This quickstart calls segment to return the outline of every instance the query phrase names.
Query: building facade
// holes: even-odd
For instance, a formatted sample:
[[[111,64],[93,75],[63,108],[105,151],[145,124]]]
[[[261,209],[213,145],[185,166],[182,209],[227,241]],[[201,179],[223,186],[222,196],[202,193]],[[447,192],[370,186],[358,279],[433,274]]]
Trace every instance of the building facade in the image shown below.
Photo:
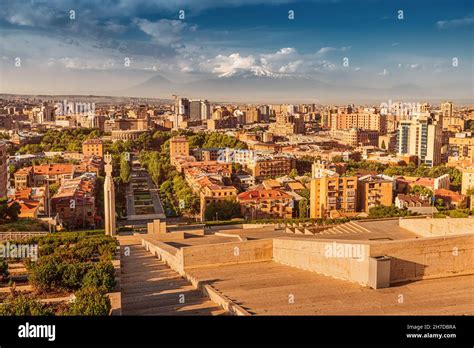
[[[442,145],[442,116],[433,116],[428,113],[424,113],[407,120],[401,121],[397,133],[397,153],[400,155],[414,155],[418,157],[418,163],[432,167],[440,164],[442,159],[441,149]]]
[[[357,206],[357,176],[351,176],[349,177],[325,177],[312,179],[310,186],[311,191],[310,198],[310,218],[325,218],[329,217],[331,211],[350,212],[356,212]]]

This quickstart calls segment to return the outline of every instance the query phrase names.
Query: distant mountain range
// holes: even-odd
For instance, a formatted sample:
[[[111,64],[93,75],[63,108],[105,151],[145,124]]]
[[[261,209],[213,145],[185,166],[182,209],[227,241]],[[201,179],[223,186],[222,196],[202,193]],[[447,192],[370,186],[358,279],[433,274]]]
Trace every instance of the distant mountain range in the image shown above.
[[[311,76],[278,74],[260,67],[253,67],[248,69],[237,70],[212,77],[201,77],[189,82],[177,82],[151,70],[111,70],[83,71],[71,69],[62,72],[60,80],[50,71],[42,72],[41,84],[30,84],[30,74],[27,70],[14,73],[0,69],[0,75],[4,77],[4,83],[0,91],[14,94],[85,95],[166,99],[172,99],[173,93],[183,97],[207,99],[216,102],[281,103],[365,103],[378,104],[390,100],[439,102],[446,99],[465,104],[472,102],[470,98],[472,87],[459,85],[446,86],[442,89],[426,88],[413,83],[397,84],[382,81],[378,87],[365,87],[370,83],[361,82],[357,85],[350,85],[343,76],[335,76],[324,75],[325,81]]]

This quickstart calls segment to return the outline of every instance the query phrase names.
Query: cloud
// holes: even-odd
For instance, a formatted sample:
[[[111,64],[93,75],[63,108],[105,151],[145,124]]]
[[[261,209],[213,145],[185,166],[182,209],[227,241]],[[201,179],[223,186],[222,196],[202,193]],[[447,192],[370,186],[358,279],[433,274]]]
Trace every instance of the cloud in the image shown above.
[[[316,56],[323,56],[331,52],[343,52],[347,51],[352,47],[348,46],[344,46],[339,48],[333,47],[323,47],[319,49],[316,53]]]
[[[185,31],[187,27],[186,23],[180,20],[175,20],[161,19],[157,21],[153,22],[146,19],[135,19],[135,23],[140,30],[152,37],[155,42],[161,45],[168,45],[177,43],[182,41],[182,35]]]
[[[234,74],[239,71],[246,70],[250,70],[257,67],[255,59],[252,55],[246,56],[242,56],[238,53],[234,53],[227,56],[223,55],[219,55],[214,58],[207,61],[207,63],[211,68],[212,73],[219,74],[220,77],[226,76],[230,76]]]
[[[461,27],[473,25],[474,23],[474,17],[467,17],[463,18],[457,19],[438,21],[436,24],[439,29],[444,29]]]

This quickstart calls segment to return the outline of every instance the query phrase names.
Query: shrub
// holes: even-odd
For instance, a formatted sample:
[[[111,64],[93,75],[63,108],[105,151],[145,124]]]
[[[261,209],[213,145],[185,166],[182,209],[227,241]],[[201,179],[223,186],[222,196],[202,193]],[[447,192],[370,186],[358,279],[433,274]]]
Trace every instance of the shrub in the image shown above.
[[[103,288],[107,291],[112,291],[114,287],[115,283],[115,272],[114,267],[111,262],[100,262],[93,265],[89,270],[85,276],[83,280],[83,287],[90,287]]]
[[[4,260],[0,260],[0,279],[8,277],[9,274],[8,269],[8,263]]]
[[[62,264],[60,260],[54,255],[49,255],[51,256],[46,256],[39,259],[38,262],[31,264],[30,269],[30,274],[29,278],[33,286],[41,290],[46,291],[53,289],[60,288],[62,284]]]
[[[34,298],[30,298],[20,293],[15,293],[7,297],[7,298],[0,307],[0,316],[40,316],[53,315],[53,311],[44,304]]]
[[[91,316],[108,316],[111,308],[110,300],[107,296],[103,291],[97,288],[91,287],[85,287],[75,293],[75,300],[71,305],[68,314],[72,315]]]
[[[61,266],[61,288],[65,290],[76,290],[82,287],[83,282],[85,275],[93,268],[92,263],[63,263]]]

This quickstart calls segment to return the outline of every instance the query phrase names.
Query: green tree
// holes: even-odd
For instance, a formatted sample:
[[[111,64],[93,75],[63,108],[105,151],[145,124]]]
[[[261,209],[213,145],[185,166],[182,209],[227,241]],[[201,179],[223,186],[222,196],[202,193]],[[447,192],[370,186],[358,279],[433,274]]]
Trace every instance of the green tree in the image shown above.
[[[123,183],[128,183],[130,180],[131,170],[130,161],[125,157],[127,156],[123,155],[121,156],[120,165],[120,178]]]
[[[206,207],[205,214],[205,220],[229,220],[229,219],[241,217],[241,213],[240,204],[233,200],[224,200],[222,201],[212,202]]]
[[[297,169],[293,168],[289,173],[288,176],[293,179],[297,177],[295,176],[298,176],[298,172]]]
[[[303,199],[298,202],[299,217],[302,218],[308,218],[308,210],[309,206],[308,204],[308,200],[304,199]]]

